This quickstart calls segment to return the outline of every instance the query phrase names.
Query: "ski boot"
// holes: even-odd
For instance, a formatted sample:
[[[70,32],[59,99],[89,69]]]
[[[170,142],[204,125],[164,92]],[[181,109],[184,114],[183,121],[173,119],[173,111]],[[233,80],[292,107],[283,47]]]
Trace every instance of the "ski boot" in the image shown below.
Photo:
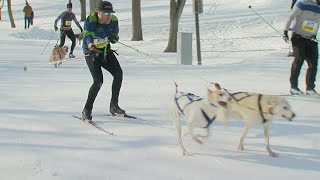
[[[291,88],[290,90],[290,94],[295,95],[301,95],[304,93],[298,88]]]
[[[320,96],[320,94],[313,89],[310,89],[306,90],[305,94],[307,95],[316,96]]]
[[[71,52],[69,55],[69,58],[75,58],[75,54],[74,56]]]
[[[83,121],[89,121],[89,124],[92,120],[92,110],[87,110],[89,109],[84,108],[82,112],[82,117]]]
[[[110,103],[110,107],[109,111],[111,115],[121,114],[125,114],[125,110],[121,109],[118,105],[117,103]]]

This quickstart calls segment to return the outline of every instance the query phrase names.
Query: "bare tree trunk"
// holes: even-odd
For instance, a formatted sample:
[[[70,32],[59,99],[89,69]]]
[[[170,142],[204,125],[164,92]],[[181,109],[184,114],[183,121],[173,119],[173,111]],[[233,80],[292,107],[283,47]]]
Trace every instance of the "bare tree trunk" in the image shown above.
[[[90,13],[92,13],[96,12],[97,9],[99,4],[102,0],[90,0]]]
[[[177,52],[177,34],[179,22],[186,0],[177,0],[177,3],[176,0],[170,0],[170,28],[168,44],[164,52]]]
[[[7,0],[8,11],[11,25],[12,28],[16,28],[16,26],[14,20],[12,11],[11,6],[11,0]]]
[[[81,10],[81,17],[80,21],[85,21],[86,17],[86,0],[80,0]]]
[[[4,0],[0,0],[0,21],[2,18],[1,13],[2,15],[1,11],[3,7],[4,4]]]
[[[143,39],[142,33],[141,16],[141,0],[132,0],[132,39],[130,40],[135,41],[142,41]]]

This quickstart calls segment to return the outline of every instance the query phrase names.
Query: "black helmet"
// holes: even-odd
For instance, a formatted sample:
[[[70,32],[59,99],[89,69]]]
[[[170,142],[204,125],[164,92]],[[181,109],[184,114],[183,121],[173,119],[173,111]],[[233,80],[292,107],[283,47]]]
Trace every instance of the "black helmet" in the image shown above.
[[[103,1],[99,4],[98,9],[99,11],[110,12],[110,13],[114,13],[112,4],[110,2],[106,1]]]

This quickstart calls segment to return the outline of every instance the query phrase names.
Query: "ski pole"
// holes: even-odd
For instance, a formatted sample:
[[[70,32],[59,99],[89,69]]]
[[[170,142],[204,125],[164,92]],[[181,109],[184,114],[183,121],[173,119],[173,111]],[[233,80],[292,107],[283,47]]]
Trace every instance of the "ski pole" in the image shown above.
[[[259,14],[253,9],[251,5],[250,4],[249,9],[250,9],[258,16],[266,23],[273,29],[282,37],[283,35],[276,29],[267,21]]]
[[[121,42],[117,41],[118,43],[124,46],[134,50],[138,53],[139,53],[151,59],[155,60],[164,64],[166,63],[162,61],[153,57],[149,54],[141,51],[140,50],[130,46]]]
[[[50,42],[52,39],[55,33],[56,32],[53,32],[51,37],[45,47],[41,54],[42,55]]]

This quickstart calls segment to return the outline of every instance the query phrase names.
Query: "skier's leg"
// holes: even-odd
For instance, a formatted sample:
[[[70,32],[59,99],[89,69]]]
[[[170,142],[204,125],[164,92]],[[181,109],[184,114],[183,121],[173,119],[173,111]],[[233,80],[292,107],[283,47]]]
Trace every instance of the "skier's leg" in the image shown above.
[[[102,73],[100,61],[96,59],[95,60],[90,56],[86,56],[85,59],[91,74],[93,79],[93,83],[91,86],[89,91],[87,100],[84,108],[91,111],[93,107],[93,104],[98,93],[102,85],[103,81],[103,73]]]
[[[73,54],[73,50],[74,50],[76,44],[76,40],[73,30],[71,29],[72,30],[68,30],[66,33],[67,37],[72,41],[72,44],[70,50],[70,54]]]
[[[109,51],[106,56],[106,60],[103,64],[102,66],[108,71],[110,72],[113,77],[112,90],[112,95],[111,102],[118,103],[119,95],[122,83],[123,76],[123,72],[121,67],[117,59],[112,51]]]
[[[307,47],[306,52],[307,50],[306,55],[307,56],[306,60],[308,64],[308,67],[306,77],[306,90],[314,90],[315,86],[316,76],[317,72],[318,60],[318,47],[317,43],[309,42],[311,43],[310,46]]]
[[[118,103],[119,99],[119,95],[122,83],[123,76],[123,72],[121,67],[118,61],[113,52],[109,50],[107,54],[106,53],[106,58],[102,66],[108,71],[110,72],[113,77],[112,90],[112,95],[110,103],[110,108],[109,110],[111,114],[125,114],[125,110],[119,107]]]
[[[301,68],[305,59],[305,51],[306,47],[304,41],[303,42],[302,38],[293,36],[292,38],[292,42],[294,55],[294,60],[292,64],[290,78],[291,88],[298,88],[298,76],[299,78]]]
[[[25,17],[24,20],[25,23],[23,24],[25,24],[24,29],[28,28],[27,27],[27,17]]]
[[[65,43],[65,39],[66,35],[64,30],[61,30],[60,35],[60,43],[58,47],[63,47]]]

